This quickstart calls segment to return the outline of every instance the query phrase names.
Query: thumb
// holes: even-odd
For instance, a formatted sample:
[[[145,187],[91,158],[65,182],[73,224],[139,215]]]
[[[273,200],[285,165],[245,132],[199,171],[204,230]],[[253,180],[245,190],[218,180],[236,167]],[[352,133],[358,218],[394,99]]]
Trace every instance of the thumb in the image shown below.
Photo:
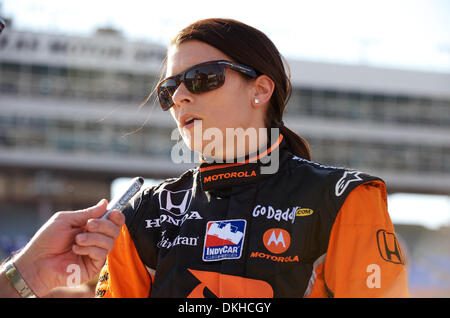
[[[70,221],[71,225],[76,226],[82,226],[86,224],[89,219],[98,218],[99,218],[105,214],[108,202],[106,199],[102,199],[94,206],[90,207],[86,209],[75,211],[69,213],[68,216],[70,216]]]

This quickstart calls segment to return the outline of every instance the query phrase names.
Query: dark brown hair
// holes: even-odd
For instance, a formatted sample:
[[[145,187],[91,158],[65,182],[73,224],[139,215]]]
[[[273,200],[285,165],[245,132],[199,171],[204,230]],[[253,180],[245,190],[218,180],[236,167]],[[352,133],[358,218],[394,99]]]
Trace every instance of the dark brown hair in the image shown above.
[[[287,141],[291,151],[296,155],[302,158],[310,160],[311,158],[309,145],[306,140],[301,137],[291,130],[284,126],[282,119],[285,108],[291,95],[292,89],[290,78],[287,74],[282,56],[271,40],[262,32],[250,26],[238,21],[230,19],[206,19],[195,22],[180,31],[172,41],[172,45],[179,45],[184,42],[190,40],[197,40],[208,44],[216,48],[237,62],[254,68],[258,73],[267,75],[274,81],[275,86],[265,118],[265,124],[267,128],[278,127]]]

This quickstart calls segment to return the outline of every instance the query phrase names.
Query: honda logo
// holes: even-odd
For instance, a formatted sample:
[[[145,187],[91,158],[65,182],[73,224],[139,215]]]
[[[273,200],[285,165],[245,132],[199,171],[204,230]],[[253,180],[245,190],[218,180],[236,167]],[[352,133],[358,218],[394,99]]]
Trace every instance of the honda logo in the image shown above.
[[[377,230],[377,239],[378,247],[381,257],[386,261],[396,264],[405,264],[405,261],[401,252],[401,249],[399,244],[394,233],[388,232],[383,229]]]
[[[187,190],[182,190],[174,192],[164,189],[160,192],[159,197],[160,209],[168,212],[176,216],[181,216],[185,214],[188,210],[190,206],[192,199],[192,194],[191,189]]]

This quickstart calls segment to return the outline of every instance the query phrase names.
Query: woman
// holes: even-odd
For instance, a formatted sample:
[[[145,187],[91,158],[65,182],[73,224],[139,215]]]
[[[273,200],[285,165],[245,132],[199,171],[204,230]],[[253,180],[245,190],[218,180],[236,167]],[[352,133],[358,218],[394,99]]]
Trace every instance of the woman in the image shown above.
[[[165,79],[157,86],[158,97],[163,110],[170,110],[186,145],[203,155],[199,167],[186,172],[178,178],[167,180],[153,188],[144,190],[125,210],[126,222],[101,274],[96,293],[98,297],[397,297],[408,296],[404,263],[387,210],[385,185],[382,180],[356,171],[324,166],[311,161],[307,142],[283,125],[282,116],[291,91],[291,86],[278,50],[262,32],[237,21],[222,19],[209,19],[196,22],[182,30],[173,40],[167,54]],[[227,141],[208,148],[208,128],[218,131],[226,137],[229,128],[247,131],[272,128],[244,146]],[[274,161],[276,169],[270,174],[267,169]]]

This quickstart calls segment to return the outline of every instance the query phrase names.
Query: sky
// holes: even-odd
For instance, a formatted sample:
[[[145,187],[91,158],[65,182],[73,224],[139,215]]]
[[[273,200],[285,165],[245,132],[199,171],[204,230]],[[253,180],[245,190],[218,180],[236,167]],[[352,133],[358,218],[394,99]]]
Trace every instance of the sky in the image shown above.
[[[132,39],[157,42],[166,45],[178,30],[199,19],[213,17],[231,18],[240,20],[261,30],[269,36],[285,57],[330,62],[359,64],[450,73],[450,1],[446,0],[251,0],[235,0],[219,1],[209,0],[183,1],[178,0],[164,1],[153,1],[131,0],[124,1],[104,0],[0,0],[0,11],[4,16],[13,17],[14,28],[28,30],[80,35],[91,35],[96,28],[108,26],[117,28],[126,36]]]

